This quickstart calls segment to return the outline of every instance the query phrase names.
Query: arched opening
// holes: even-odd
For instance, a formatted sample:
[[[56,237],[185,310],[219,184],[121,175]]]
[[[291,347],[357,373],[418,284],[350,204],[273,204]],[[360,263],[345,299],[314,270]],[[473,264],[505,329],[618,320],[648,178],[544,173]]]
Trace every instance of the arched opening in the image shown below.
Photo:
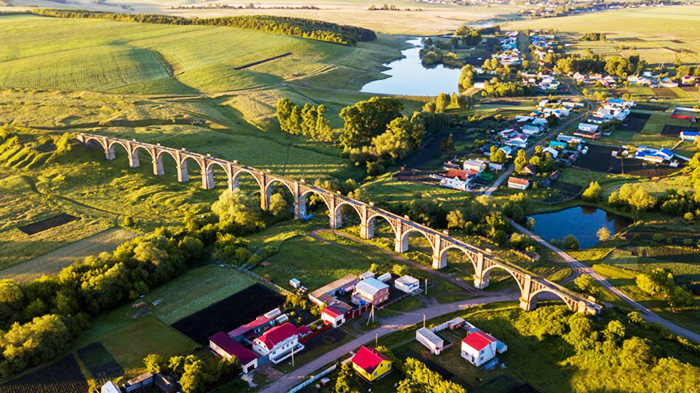
[[[165,176],[168,181],[177,181],[178,178],[177,174],[178,166],[177,160],[174,155],[167,151],[160,151],[157,157],[156,166],[154,169],[152,163],[149,164],[154,174]],[[140,166],[146,166],[146,163],[142,161]],[[138,157],[141,159],[141,156]]]
[[[447,265],[442,269],[444,273],[452,274],[458,277],[468,284],[473,285],[474,283],[474,279],[475,269],[474,264],[470,256],[463,250],[457,247],[450,247],[442,252],[441,258]]]
[[[128,151],[126,147],[122,143],[116,142],[108,142],[108,147],[109,155],[113,155],[110,159],[116,159],[120,160],[120,165],[124,160],[128,160]]]
[[[336,214],[341,214],[343,227],[355,235],[355,236],[360,237],[360,231],[361,217],[360,213],[355,206],[347,202],[343,202],[338,206],[336,206]]]
[[[223,164],[215,161],[209,163],[207,171],[209,178],[212,183],[212,187],[222,191],[228,189],[228,181],[229,177],[227,172],[227,168]]]
[[[396,251],[405,252],[411,252],[420,262],[428,265],[432,264],[433,249],[431,240],[426,235],[426,234],[416,229],[410,229],[404,233],[399,246],[402,247]]]
[[[305,192],[300,198],[300,205],[303,211],[301,216],[307,218],[314,218],[325,225],[329,224],[330,210],[328,205],[322,194],[318,191],[312,189]]]
[[[234,187],[239,189],[247,194],[260,196],[261,191],[261,187],[256,177],[250,172],[246,170],[239,170],[238,172],[234,172],[233,177]]]
[[[183,179],[184,180],[193,184],[201,188],[202,184],[202,174],[203,170],[199,162],[191,156],[186,156],[182,161],[181,165],[183,174]]]
[[[294,196],[291,189],[283,181],[276,180],[269,183],[266,190],[268,205],[268,213],[278,220],[291,219],[295,213]]]
[[[568,303],[565,302],[561,295],[555,292],[548,289],[541,289],[530,296],[530,310],[537,308],[537,301],[555,302],[558,303],[563,302],[571,311],[571,308]]]
[[[89,149],[87,150],[98,152],[104,157],[105,152],[105,148],[102,143],[98,140],[94,138],[89,138],[85,140],[84,145]]]
[[[393,250],[395,246],[395,230],[388,219],[381,215],[376,215],[369,219],[368,225],[370,229],[370,233],[375,242],[381,243],[383,247],[388,249]]]
[[[508,290],[522,292],[522,289],[517,279],[506,269],[498,265],[494,265],[484,270],[483,279],[487,286],[486,291],[493,292],[498,292]]]

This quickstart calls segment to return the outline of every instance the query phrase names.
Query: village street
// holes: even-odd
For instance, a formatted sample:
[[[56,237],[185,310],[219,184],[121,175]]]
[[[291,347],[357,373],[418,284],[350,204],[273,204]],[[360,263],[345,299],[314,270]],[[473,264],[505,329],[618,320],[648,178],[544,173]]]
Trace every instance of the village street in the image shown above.
[[[381,326],[360,336],[349,342],[328,352],[323,355],[285,375],[261,391],[261,393],[274,393],[285,392],[304,381],[307,377],[324,366],[342,358],[362,345],[375,339],[375,337],[381,338],[387,335],[421,322],[424,318],[431,319],[479,305],[507,301],[514,301],[518,299],[519,294],[497,294],[450,303],[431,306],[382,320]]]

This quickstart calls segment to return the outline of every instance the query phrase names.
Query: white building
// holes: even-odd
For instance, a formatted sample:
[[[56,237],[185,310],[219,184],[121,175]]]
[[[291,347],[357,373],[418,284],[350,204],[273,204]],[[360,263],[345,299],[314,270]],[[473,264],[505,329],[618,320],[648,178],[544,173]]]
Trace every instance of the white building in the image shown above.
[[[435,355],[439,355],[444,347],[444,343],[443,339],[429,329],[422,327],[416,331],[416,340],[418,341],[431,351],[431,353]]]
[[[345,323],[345,316],[343,312],[332,306],[330,306],[323,309],[322,314],[322,318],[323,322],[332,325],[335,329]]]
[[[108,381],[108,382],[101,386],[101,393],[121,393],[121,391],[112,381]]]
[[[252,348],[254,351],[262,356],[269,356],[270,361],[277,364],[291,356],[292,348],[296,352],[303,350],[304,346],[298,342],[298,331],[297,327],[290,323],[286,323],[275,327],[267,331],[262,335],[254,340]]]
[[[486,169],[486,164],[484,161],[478,160],[465,160],[463,164],[463,169],[467,171],[471,171],[479,173]]]
[[[465,170],[454,169],[450,169],[446,174],[440,181],[440,186],[465,191],[469,189],[469,178],[470,172]]]
[[[529,125],[524,125],[522,128],[522,132],[527,135],[535,135],[540,133],[541,131],[540,127],[533,125],[527,124]]]
[[[592,133],[594,133],[598,131],[599,127],[598,125],[587,123],[579,123],[578,126],[578,130],[581,131]]]
[[[461,356],[475,366],[479,367],[494,358],[497,352],[497,340],[491,336],[479,330],[475,330],[467,335],[462,341],[461,352]]]
[[[508,180],[508,187],[511,188],[522,190],[526,190],[528,188],[530,184],[529,180],[510,176]]]
[[[404,275],[394,281],[394,285],[396,289],[400,290],[406,293],[411,293],[415,292],[419,290],[419,280],[413,277],[408,275]]]
[[[376,306],[388,300],[389,296],[389,286],[386,284],[374,278],[368,278],[359,282],[355,287],[352,297],[353,301],[357,304],[361,304],[363,302],[368,303],[372,303]]]

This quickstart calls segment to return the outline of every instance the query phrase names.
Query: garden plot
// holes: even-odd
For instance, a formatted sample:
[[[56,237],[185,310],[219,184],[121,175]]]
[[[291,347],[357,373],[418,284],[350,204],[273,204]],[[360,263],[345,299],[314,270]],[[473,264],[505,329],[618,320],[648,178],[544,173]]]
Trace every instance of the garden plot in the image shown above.
[[[111,354],[104,346],[101,342],[95,342],[78,350],[77,352],[81,360],[88,370],[94,379],[101,383],[104,383],[109,380],[117,378],[123,375],[124,371],[117,361],[113,358]]]
[[[18,229],[28,235],[33,235],[40,232],[65,224],[79,219],[80,218],[64,213],[59,214],[59,215],[43,220],[27,225],[21,227]]]
[[[258,316],[282,305],[285,299],[279,294],[258,283],[251,286],[194,314],[175,322],[172,326],[198,343],[207,345],[209,337],[219,331],[228,331],[253,320]]]
[[[79,367],[78,363],[73,355],[69,355],[48,366],[34,371],[0,386],[0,393],[83,393],[88,392],[89,386]]]
[[[662,132],[663,135],[668,135],[679,136],[682,131],[700,131],[700,127],[698,126],[687,126],[669,125],[665,125]]]
[[[618,128],[618,130],[631,132],[638,133],[642,131],[647,122],[651,116],[650,114],[646,114],[634,112],[632,112],[628,117],[623,125]]]

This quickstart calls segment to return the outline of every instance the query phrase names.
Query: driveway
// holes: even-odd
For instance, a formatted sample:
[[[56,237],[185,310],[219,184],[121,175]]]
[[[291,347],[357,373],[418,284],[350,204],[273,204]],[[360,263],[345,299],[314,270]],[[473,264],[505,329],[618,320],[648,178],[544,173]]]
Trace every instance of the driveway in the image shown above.
[[[510,220],[512,226],[522,233],[526,234],[543,246],[548,248],[557,254],[563,261],[571,266],[573,270],[580,274],[585,274],[590,276],[602,286],[614,294],[634,307],[641,311],[642,315],[647,322],[659,323],[674,333],[696,342],[700,342],[700,335],[677,325],[669,321],[662,318],[631,298],[621,290],[613,285],[591,268],[577,260],[565,252],[552,245],[524,227]]]
[[[426,308],[417,310],[382,320],[381,326],[364,334],[345,344],[330,351],[285,375],[261,391],[261,393],[275,393],[286,392],[304,381],[306,377],[326,365],[337,361],[356,349],[378,337],[382,337],[421,322],[424,315],[427,320],[479,305],[505,301],[516,301],[520,294],[496,294],[478,298],[438,305],[432,305]]]

